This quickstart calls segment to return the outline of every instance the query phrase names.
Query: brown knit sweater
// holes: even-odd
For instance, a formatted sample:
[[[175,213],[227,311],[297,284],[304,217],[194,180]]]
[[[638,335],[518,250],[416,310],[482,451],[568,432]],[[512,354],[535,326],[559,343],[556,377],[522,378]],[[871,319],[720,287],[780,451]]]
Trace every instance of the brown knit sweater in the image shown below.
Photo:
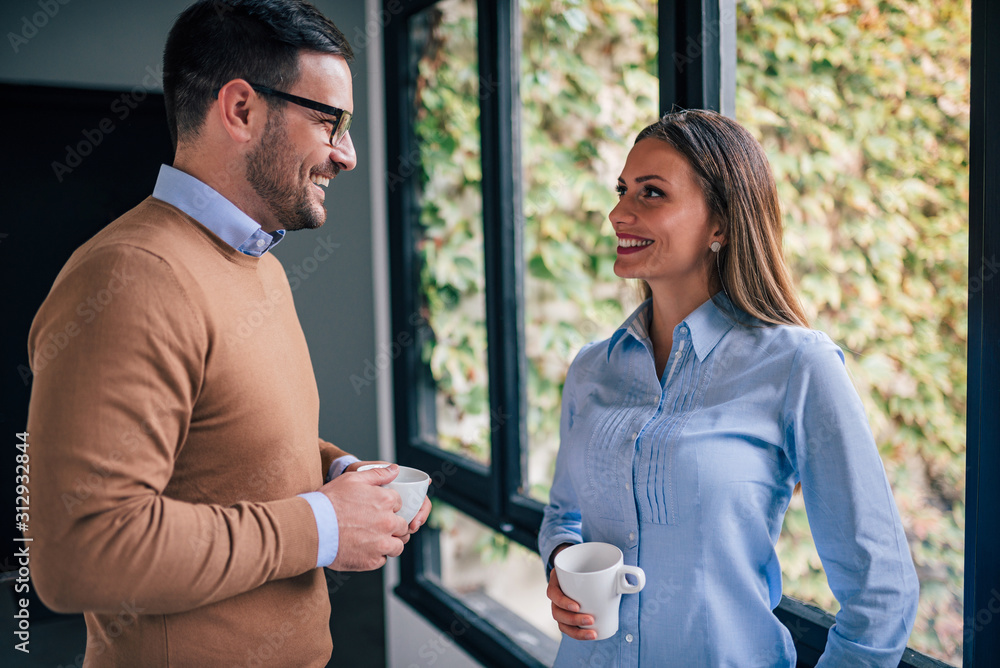
[[[29,413],[32,577],[40,598],[56,611],[85,613],[88,632],[86,666],[323,666],[330,657],[329,601],[322,569],[317,569],[318,537],[312,509],[298,494],[318,489],[332,460],[345,452],[318,438],[318,393],[307,347],[283,268],[270,253],[258,259],[238,252],[178,209],[150,197],[79,248],[63,268],[35,319],[29,337],[29,356],[35,374]]]

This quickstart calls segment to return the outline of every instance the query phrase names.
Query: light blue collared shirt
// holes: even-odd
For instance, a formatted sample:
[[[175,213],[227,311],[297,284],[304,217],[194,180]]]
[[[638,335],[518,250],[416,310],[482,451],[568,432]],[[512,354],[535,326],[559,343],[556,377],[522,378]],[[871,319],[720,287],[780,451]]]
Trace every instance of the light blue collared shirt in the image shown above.
[[[161,166],[152,196],[177,208],[196,220],[233,248],[249,256],[260,257],[282,240],[286,230],[277,230],[273,236],[262,230],[261,226],[222,195],[200,180],[168,165]],[[317,491],[299,495],[307,501],[314,512],[319,538],[317,568],[329,565],[335,560],[339,547],[339,526],[335,510],[329,498],[321,492]],[[340,475],[350,464],[359,460],[351,455],[337,458],[332,464],[327,476],[328,481]]]
[[[626,564],[641,566],[647,577],[642,593],[621,597],[619,633],[603,641],[577,641],[564,636],[555,665],[678,666],[796,666],[796,653],[790,632],[772,612],[782,596],[781,570],[774,548],[796,482],[800,481],[812,533],[831,588],[841,605],[818,666],[897,666],[913,627],[919,594],[917,578],[894,500],[860,399],[844,367],[842,351],[823,333],[792,326],[745,326],[726,314],[732,304],[721,294],[701,305],[673,330],[673,347],[661,378],[657,377],[648,330],[648,300],[607,340],[584,347],[570,367],[563,392],[560,445],[551,495],[539,534],[540,553],[545,563],[559,544],[600,540],[620,547]],[[730,310],[742,323],[761,325],[741,312]]]
[[[199,222],[232,247],[248,255],[259,257],[279,243],[285,234],[285,230],[278,230],[272,235],[262,230],[260,225],[226,198],[199,179],[168,165],[161,165],[152,196],[174,206]]]

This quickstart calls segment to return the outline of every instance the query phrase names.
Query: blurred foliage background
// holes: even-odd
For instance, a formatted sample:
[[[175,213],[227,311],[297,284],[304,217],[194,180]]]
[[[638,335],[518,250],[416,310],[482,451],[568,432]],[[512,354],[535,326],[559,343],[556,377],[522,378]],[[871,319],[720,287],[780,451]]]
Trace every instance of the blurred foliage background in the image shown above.
[[[826,331],[844,349],[854,381],[863,399],[894,492],[921,583],[920,607],[910,646],[936,657],[961,665],[964,546],[965,437],[968,258],[968,169],[971,6],[966,0],[814,1],[749,0],[738,3],[737,116],[763,143],[774,170],[785,215],[785,250],[813,327]],[[837,610],[813,546],[800,496],[789,510],[778,547],[788,594]]]
[[[848,367],[862,396],[900,511],[921,582],[920,608],[909,646],[949,662],[961,664],[964,533],[970,9],[969,0],[740,0],[737,4],[737,118],[762,142],[774,170],[784,211],[786,255],[813,327],[827,332],[846,351]],[[526,492],[545,502],[557,451],[560,396],[566,369],[583,343],[607,337],[636,304],[634,289],[612,274],[616,243],[607,215],[615,203],[614,183],[637,131],[657,118],[656,5],[652,0],[522,0],[521,113],[526,353],[529,433]],[[423,12],[417,53],[416,128],[419,146],[421,235],[413,248],[422,262],[423,313],[435,333],[423,356],[436,382],[437,430],[440,447],[489,463],[489,407],[487,383],[478,101],[496,88],[477,71],[475,4],[468,0],[446,0]],[[800,495],[789,509],[778,545],[786,594],[837,611],[813,544]],[[502,559],[505,541],[494,537],[490,556]]]

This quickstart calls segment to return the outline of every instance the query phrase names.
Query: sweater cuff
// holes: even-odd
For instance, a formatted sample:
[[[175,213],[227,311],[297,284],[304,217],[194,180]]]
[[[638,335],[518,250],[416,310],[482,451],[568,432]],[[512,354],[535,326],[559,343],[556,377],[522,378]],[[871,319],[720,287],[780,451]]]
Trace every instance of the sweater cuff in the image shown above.
[[[331,464],[328,474],[327,482],[331,481],[343,473],[347,467],[353,463],[361,460],[353,455],[344,455],[334,460]]]
[[[298,495],[308,502],[313,511],[318,532],[318,545],[317,568],[328,566],[336,559],[339,547],[339,526],[336,513],[333,504],[325,494],[317,491]]]

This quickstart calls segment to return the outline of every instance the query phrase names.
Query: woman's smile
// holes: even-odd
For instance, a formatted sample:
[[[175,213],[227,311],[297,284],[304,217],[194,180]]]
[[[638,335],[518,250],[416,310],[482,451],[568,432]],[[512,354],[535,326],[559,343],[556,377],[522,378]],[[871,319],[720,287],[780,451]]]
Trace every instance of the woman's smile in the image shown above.
[[[619,255],[636,253],[641,251],[650,245],[654,243],[653,240],[640,237],[633,235],[618,233],[618,244],[617,251]]]

